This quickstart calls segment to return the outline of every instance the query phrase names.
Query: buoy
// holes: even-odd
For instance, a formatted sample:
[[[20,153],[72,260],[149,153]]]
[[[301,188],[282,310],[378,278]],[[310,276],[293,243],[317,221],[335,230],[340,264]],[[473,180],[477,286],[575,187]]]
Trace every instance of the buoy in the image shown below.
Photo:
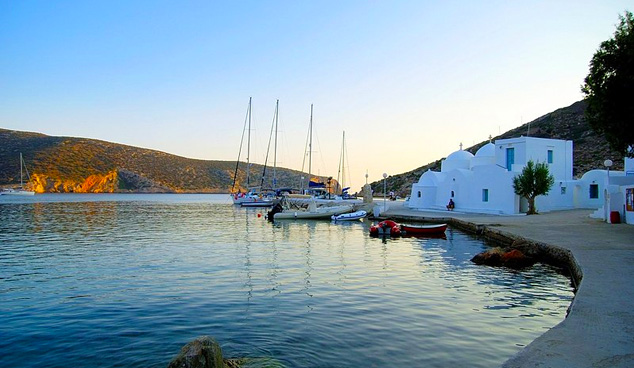
[[[261,217],[261,213],[258,213],[257,216],[259,219]]]

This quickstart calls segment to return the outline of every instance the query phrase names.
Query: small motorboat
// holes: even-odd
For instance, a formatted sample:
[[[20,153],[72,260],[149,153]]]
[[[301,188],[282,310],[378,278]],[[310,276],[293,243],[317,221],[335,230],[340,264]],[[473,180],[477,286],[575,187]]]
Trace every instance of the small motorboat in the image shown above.
[[[401,224],[400,228],[402,232],[408,235],[439,235],[444,233],[448,225],[445,223],[441,224],[427,225],[411,225]]]
[[[336,215],[331,216],[331,219],[336,222],[339,221],[352,221],[361,219],[367,216],[367,212],[363,210],[353,212]]]
[[[370,236],[387,236],[396,237],[401,235],[401,228],[399,224],[391,220],[380,221],[377,225],[370,226]]]

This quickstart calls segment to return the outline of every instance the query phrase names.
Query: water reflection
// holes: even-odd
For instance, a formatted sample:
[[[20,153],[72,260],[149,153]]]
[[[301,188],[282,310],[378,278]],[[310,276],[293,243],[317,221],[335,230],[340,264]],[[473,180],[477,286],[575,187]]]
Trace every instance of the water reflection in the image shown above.
[[[368,237],[369,222],[343,223],[309,221],[267,222],[258,210],[205,201],[159,201],[156,196],[154,201],[123,200],[83,202],[16,203],[0,205],[0,313],[2,317],[0,351],[7,366],[16,365],[32,348],[45,353],[33,355],[33,364],[81,366],[88,360],[99,366],[163,366],[184,342],[197,335],[214,334],[229,355],[273,356],[290,367],[321,366],[365,366],[370,361],[387,366],[495,366],[563,318],[572,294],[567,280],[546,266],[523,273],[471,265],[469,259],[485,247],[479,240],[449,228],[446,239],[406,238],[386,240]]]

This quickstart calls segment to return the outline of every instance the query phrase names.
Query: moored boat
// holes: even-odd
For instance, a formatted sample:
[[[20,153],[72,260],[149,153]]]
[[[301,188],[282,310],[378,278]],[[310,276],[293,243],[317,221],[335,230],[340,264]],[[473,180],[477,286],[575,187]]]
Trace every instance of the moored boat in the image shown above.
[[[12,188],[4,189],[0,191],[0,195],[13,195],[26,196],[30,196],[35,194],[35,192],[24,189],[23,176],[23,168],[26,173],[27,177],[30,182],[30,176],[25,164],[21,152],[20,155],[20,184],[19,188]]]
[[[239,192],[231,195],[234,204],[239,205],[241,205],[245,203],[256,202],[260,197],[258,194],[253,191],[250,191],[246,193]]]
[[[396,237],[401,235],[401,229],[399,224],[391,220],[386,220],[380,222],[377,224],[370,227],[370,236],[389,236]]]
[[[352,221],[361,219],[367,216],[367,212],[363,210],[359,210],[361,211],[358,211],[347,213],[336,215],[331,216],[331,219],[336,222],[339,221]]]
[[[316,203],[313,200],[307,209],[286,209],[278,212],[279,209],[277,205],[273,210],[269,212],[269,217],[272,215],[273,220],[294,219],[329,219],[334,215],[338,215],[350,212],[353,210],[353,206],[349,205],[331,206],[327,206],[317,207]]]
[[[259,208],[264,207],[271,207],[275,205],[278,201],[277,200],[267,199],[255,199],[252,201],[244,202],[240,203],[241,207],[245,207],[250,208],[255,207]]]
[[[448,225],[445,223],[441,224],[427,225],[410,225],[402,224],[400,225],[401,231],[408,235],[436,235],[444,233]]]
[[[0,195],[13,195],[26,196],[30,196],[36,194],[34,193],[36,192],[19,189],[15,189],[9,188],[10,189],[5,189],[1,191],[0,190]]]

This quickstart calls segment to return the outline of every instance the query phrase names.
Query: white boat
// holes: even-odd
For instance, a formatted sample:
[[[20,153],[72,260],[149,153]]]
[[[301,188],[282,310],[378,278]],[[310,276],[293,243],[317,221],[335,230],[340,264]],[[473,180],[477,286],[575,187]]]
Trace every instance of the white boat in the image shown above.
[[[348,191],[350,188],[350,186],[344,186],[347,184],[346,167],[349,167],[349,164],[347,160],[347,148],[345,136],[345,131],[343,131],[342,141],[342,145],[339,165],[337,177],[337,186],[336,192],[341,193],[335,197],[338,199],[347,200],[353,200],[357,198],[349,194]]]
[[[331,216],[331,219],[336,222],[339,221],[352,221],[361,219],[367,216],[367,212],[363,210],[353,212],[336,215]]]
[[[277,179],[276,175],[277,163],[277,130],[279,111],[279,100],[276,101],[276,105],[274,115],[265,161],[263,166],[263,170],[259,187],[254,187],[250,186],[250,174],[251,170],[250,157],[250,150],[251,112],[251,97],[248,105],[247,116],[245,120],[245,130],[248,130],[247,141],[247,163],[246,180],[248,192],[243,194],[238,189],[238,193],[232,194],[233,203],[245,207],[268,207],[272,206],[276,203],[273,199],[268,197],[265,198],[257,192],[262,192],[264,187],[266,175],[267,165],[273,132],[275,132],[274,153],[273,162],[273,176],[271,190],[275,192],[277,185]],[[240,154],[239,153],[234,176],[234,182],[232,186],[232,191],[235,186],[239,164]],[[241,152],[243,142],[241,142],[240,150]],[[244,139],[244,130],[243,137]]]
[[[317,207],[315,202],[313,201],[307,210],[301,210],[289,209],[273,214],[273,220],[294,219],[330,219],[332,215],[337,215],[350,212],[354,209],[352,205],[329,206]]]
[[[10,189],[5,189],[1,191],[0,190],[0,195],[13,195],[30,196],[35,194],[35,192],[18,189],[14,189],[8,188]]]
[[[11,188],[0,191],[0,195],[15,195],[28,196],[36,194],[34,191],[29,191],[24,189],[23,180],[23,168],[27,175],[30,181],[30,176],[27,169],[22,156],[22,153],[20,153],[20,188]]]
[[[251,169],[250,158],[250,140],[252,108],[252,99],[250,96],[242,137],[238,157],[234,174],[234,178],[231,197],[234,204],[239,205],[246,202],[253,202],[259,197],[250,187],[250,173]],[[240,162],[240,158],[245,131],[247,131],[247,155],[246,160],[247,164],[246,171],[246,175],[247,193],[241,193],[239,189],[237,193],[232,193],[236,183],[238,170]]]
[[[266,198],[262,199],[260,199],[253,201],[243,202],[241,203],[241,207],[253,208],[270,207],[274,206],[278,201],[279,200],[277,200]]]
[[[261,200],[260,196],[255,193],[256,192],[250,191],[246,193],[244,193],[238,192],[238,193],[231,195],[234,204],[238,205],[242,205],[244,203],[257,202],[255,201]]]

